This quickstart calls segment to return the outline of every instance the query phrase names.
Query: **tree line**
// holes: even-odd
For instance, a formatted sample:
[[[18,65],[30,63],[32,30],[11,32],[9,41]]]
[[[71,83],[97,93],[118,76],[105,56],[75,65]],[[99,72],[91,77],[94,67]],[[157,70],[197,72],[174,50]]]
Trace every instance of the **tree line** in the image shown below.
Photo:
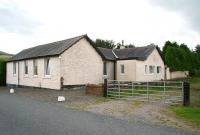
[[[185,44],[184,43],[179,45],[177,42],[173,42],[167,41],[164,46],[162,50],[162,56],[164,60],[166,65],[172,70],[184,71],[187,70],[193,75],[200,75],[200,45],[196,45],[195,49],[193,50],[189,49],[187,45]]]
[[[197,45],[194,50],[189,49],[187,45],[185,44],[184,43],[179,45],[177,42],[174,42],[166,41],[162,49],[158,48],[165,63],[170,69],[170,70],[177,71],[190,71],[191,75],[199,75],[200,77],[200,45]],[[110,48],[111,49],[118,48],[118,49],[122,47],[125,48],[129,48],[136,47],[132,44],[128,44],[120,43],[114,44],[116,43],[112,40],[108,40],[96,39],[95,43],[96,47]]]

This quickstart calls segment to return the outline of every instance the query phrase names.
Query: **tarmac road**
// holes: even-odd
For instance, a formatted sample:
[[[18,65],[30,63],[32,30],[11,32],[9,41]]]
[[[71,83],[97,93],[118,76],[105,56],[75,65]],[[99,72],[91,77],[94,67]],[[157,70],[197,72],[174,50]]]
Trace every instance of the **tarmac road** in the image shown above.
[[[46,103],[30,99],[26,97],[20,96],[13,94],[14,95],[4,93],[0,93],[0,135],[191,135],[192,133],[172,128],[160,126],[154,126],[136,122],[131,123],[127,121],[113,118],[111,117],[95,114],[88,112],[81,111],[70,109],[54,104]]]

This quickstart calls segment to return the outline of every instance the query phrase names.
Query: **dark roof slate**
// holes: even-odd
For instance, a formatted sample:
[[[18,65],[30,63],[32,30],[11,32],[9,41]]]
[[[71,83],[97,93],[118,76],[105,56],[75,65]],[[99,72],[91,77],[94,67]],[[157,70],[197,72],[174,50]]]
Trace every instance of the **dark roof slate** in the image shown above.
[[[35,47],[30,48],[23,50],[14,56],[10,59],[7,61],[13,61],[29,59],[34,58],[49,56],[54,56],[58,55],[62,53],[73,45],[81,39],[85,37],[87,37],[87,35],[82,35],[80,36],[64,40],[59,41],[46,44],[37,46]]]
[[[142,60],[146,60],[146,59],[152,52],[156,47],[155,45],[147,45],[149,46],[139,47],[130,48],[118,49],[113,49],[113,51],[112,53],[112,49],[98,48],[102,54],[107,58],[105,59],[112,60],[118,60],[133,59]],[[114,54],[115,52],[115,56]]]
[[[102,58],[103,59],[113,61],[117,60],[130,59],[145,60],[151,53],[156,47],[155,45],[151,45],[143,47],[139,47],[120,49],[113,49],[100,48],[96,48],[94,42],[86,35],[83,35],[68,39],[50,43],[30,48],[23,50],[17,54],[15,55],[10,59],[7,61],[15,61],[29,59],[37,58],[41,57],[56,56],[61,54],[66,50],[83,38],[86,38],[87,40],[99,54]]]
[[[112,53],[112,49],[110,49],[98,47],[98,50],[102,53],[106,60],[115,60],[116,59],[114,54]]]

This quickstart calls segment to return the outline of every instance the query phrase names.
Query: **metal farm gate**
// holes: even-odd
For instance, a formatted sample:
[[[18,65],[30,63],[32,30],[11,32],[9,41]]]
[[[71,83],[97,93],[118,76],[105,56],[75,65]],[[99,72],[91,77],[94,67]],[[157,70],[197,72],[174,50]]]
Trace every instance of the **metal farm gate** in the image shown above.
[[[127,81],[111,80],[107,80],[106,83],[107,83],[106,88],[107,89],[106,94],[108,98],[120,99],[124,99],[140,101],[155,102],[161,102],[171,104],[178,104],[183,103],[184,95],[184,83],[180,81],[155,81],[145,82]]]

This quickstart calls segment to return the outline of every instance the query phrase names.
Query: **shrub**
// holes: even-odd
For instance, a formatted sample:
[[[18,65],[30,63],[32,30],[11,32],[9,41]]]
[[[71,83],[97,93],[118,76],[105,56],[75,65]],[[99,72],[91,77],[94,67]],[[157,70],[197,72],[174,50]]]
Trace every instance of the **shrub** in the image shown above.
[[[5,86],[6,84],[6,60],[4,58],[0,58],[0,86]]]

